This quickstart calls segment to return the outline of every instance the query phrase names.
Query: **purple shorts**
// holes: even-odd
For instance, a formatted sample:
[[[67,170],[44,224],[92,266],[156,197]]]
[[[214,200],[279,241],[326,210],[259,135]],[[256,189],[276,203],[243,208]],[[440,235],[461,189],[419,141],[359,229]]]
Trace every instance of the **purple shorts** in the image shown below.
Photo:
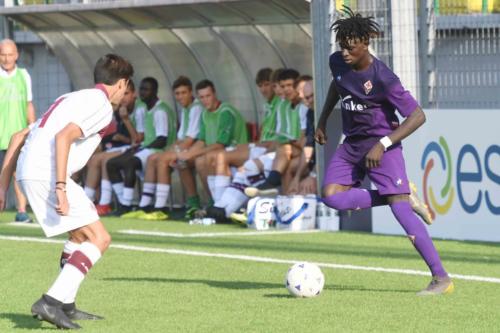
[[[325,172],[323,186],[334,184],[359,187],[366,174],[378,190],[381,195],[404,194],[409,194],[410,192],[408,179],[406,173],[404,160],[401,145],[392,148],[384,153],[379,167],[368,169],[365,165],[365,157],[366,153],[360,154],[354,154],[351,146],[347,143],[343,143],[338,148],[331,159]]]

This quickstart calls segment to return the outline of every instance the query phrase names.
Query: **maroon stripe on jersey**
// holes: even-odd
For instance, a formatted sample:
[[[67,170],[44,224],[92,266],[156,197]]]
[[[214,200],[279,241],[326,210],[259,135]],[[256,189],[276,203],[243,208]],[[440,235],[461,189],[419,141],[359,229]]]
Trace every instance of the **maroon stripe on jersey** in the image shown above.
[[[113,134],[117,132],[117,124],[116,120],[112,119],[112,121],[105,127],[98,132],[101,138],[103,138],[106,136]]]
[[[228,186],[231,187],[235,189],[240,191],[240,192],[244,193],[244,191],[247,186],[245,184],[237,183],[233,183]]]
[[[72,265],[82,272],[85,276],[86,275],[93,265],[92,264],[91,260],[82,252],[77,250],[72,254],[67,263]]]
[[[65,98],[66,97],[61,97],[54,102],[44,114],[42,117],[42,119],[39,125],[39,128],[43,128],[46,122],[51,114],[54,110]]]
[[[254,184],[258,182],[258,181],[265,180],[266,177],[265,177],[264,173],[260,172],[262,173],[260,173],[256,175],[251,176],[247,176],[248,182],[249,180],[250,184]]]
[[[105,94],[108,99],[109,99],[109,95],[103,84],[96,84],[95,87],[96,89],[100,90]]]

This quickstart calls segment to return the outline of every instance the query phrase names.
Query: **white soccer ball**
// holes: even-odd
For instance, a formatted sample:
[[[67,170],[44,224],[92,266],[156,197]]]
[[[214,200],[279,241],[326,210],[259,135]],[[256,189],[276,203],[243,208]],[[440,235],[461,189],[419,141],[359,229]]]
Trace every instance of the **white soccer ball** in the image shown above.
[[[290,267],[286,275],[285,286],[292,295],[298,297],[314,297],[320,294],[323,288],[325,282],[323,273],[317,265],[305,262],[297,263]]]

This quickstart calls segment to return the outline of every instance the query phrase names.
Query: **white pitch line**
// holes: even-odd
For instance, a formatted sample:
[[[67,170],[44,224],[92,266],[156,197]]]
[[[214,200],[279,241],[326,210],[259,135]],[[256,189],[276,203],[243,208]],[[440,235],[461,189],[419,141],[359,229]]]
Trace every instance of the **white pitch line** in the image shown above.
[[[164,237],[185,238],[195,238],[214,237],[237,236],[249,236],[272,235],[295,234],[312,233],[316,233],[322,231],[317,229],[311,230],[292,231],[286,230],[264,231],[237,232],[223,232],[201,233],[175,233],[169,232],[151,231],[129,229],[125,230],[120,230],[116,232],[123,234],[137,235],[154,236]]]
[[[41,228],[41,227],[38,223],[34,222],[35,223],[19,222],[8,222],[7,225],[19,227],[32,228]]]
[[[111,244],[110,248],[125,250],[142,252],[161,253],[183,255],[209,257],[258,262],[286,264],[294,264],[305,260],[291,260],[266,257],[227,254],[185,250],[136,246],[121,244]],[[315,262],[311,262],[321,267],[339,269],[369,271],[409,275],[430,276],[429,272],[416,270],[378,267],[339,264]],[[63,244],[65,240],[58,240],[33,237],[8,236],[0,235],[0,240],[31,242],[58,244]],[[450,277],[461,280],[471,281],[486,282],[500,284],[500,278],[494,277],[487,277],[472,275],[450,274]]]

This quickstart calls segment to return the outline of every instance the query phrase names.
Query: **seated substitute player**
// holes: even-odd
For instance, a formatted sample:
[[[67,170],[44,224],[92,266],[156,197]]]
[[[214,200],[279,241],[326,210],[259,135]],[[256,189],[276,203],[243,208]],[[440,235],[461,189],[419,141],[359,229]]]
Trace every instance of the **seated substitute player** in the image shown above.
[[[118,208],[113,214],[119,216],[132,211],[132,203],[136,178],[136,171],[146,170],[147,158],[152,154],[163,150],[174,142],[176,138],[177,120],[177,114],[164,102],[158,98],[158,81],[150,76],[141,81],[139,93],[141,100],[145,103],[144,122],[144,140],[140,146],[133,147],[124,153],[109,160],[106,165],[110,182],[114,191],[119,199]]]
[[[129,111],[122,107],[118,110],[121,118],[131,136],[131,145],[127,147],[123,147],[107,149],[102,158],[102,161],[96,160],[97,165],[100,161],[101,171],[100,198],[96,208],[99,215],[102,216],[110,214],[112,210],[111,206],[113,189],[107,171],[107,162],[112,158],[120,155],[132,147],[134,147],[142,142],[144,138],[144,121],[146,105],[138,98],[136,98],[134,93],[135,102],[133,105],[133,111],[130,115]],[[91,164],[95,162],[92,159],[88,162]],[[108,159],[106,154],[112,155]]]
[[[281,101],[279,97],[275,95],[272,83],[270,77],[273,70],[269,68],[264,68],[259,70],[256,76],[256,84],[265,101],[261,120],[259,143],[239,144],[234,149],[220,150],[207,155],[208,164],[216,166],[207,178],[208,185],[214,202],[220,199],[224,191],[231,181],[231,171],[230,167],[241,167],[245,161],[256,158],[264,154],[269,151],[274,151],[276,144],[276,137],[275,133],[276,129],[276,117],[277,109]]]
[[[277,194],[276,187],[280,186],[282,182],[282,176],[289,166],[292,159],[301,157],[305,142],[305,132],[307,125],[307,115],[308,107],[301,101],[297,87],[297,80],[300,74],[296,71],[291,69],[286,69],[280,75],[280,85],[285,94],[287,101],[281,104],[279,110],[277,120],[277,130],[278,140],[281,144],[276,152],[276,157],[274,158],[272,170],[267,177],[264,182],[257,186],[250,186],[245,189],[245,194],[250,197],[253,197],[260,194],[264,195]],[[267,193],[269,189],[272,193]]]
[[[213,208],[207,211],[208,215],[214,218],[219,222],[225,222],[225,218],[230,216],[248,200],[247,189],[256,189],[255,187],[264,181],[271,170],[276,156],[280,153],[289,158],[297,156],[301,153],[302,149],[304,134],[306,127],[306,116],[307,108],[303,105],[298,97],[298,92],[294,87],[299,74],[295,69],[285,69],[280,74],[279,81],[287,99],[280,103],[277,111],[276,134],[276,139],[280,145],[276,152],[272,152],[262,155],[255,159],[251,159],[245,162],[242,169],[237,172],[230,186],[226,188],[221,197],[215,204]]]
[[[181,179],[187,194],[187,205],[186,218],[191,218],[197,210],[201,209],[199,197],[197,193],[195,179],[192,171],[194,166],[199,176],[207,193],[209,193],[207,178],[208,164],[206,158],[206,154],[213,151],[225,149],[225,147],[248,143],[248,134],[245,121],[241,114],[233,106],[226,102],[222,102],[218,100],[214,84],[208,80],[202,80],[196,86],[198,98],[203,105],[205,109],[202,113],[200,120],[200,130],[197,141],[187,150],[178,153],[177,158],[177,163],[185,164],[185,168],[179,168]]]
[[[425,121],[425,115],[416,100],[405,90],[397,76],[381,61],[369,53],[368,46],[371,37],[379,34],[379,27],[372,17],[363,17],[346,7],[345,12],[348,17],[336,20],[332,26],[341,50],[330,55],[330,66],[333,77],[324,107],[317,126],[316,139],[319,144],[325,144],[327,139],[325,131],[327,120],[336,103],[340,100],[343,120],[343,131],[346,137],[333,156],[325,172],[323,188],[323,200],[327,206],[340,210],[359,209],[383,205],[389,205],[394,215],[405,231],[414,246],[429,267],[433,277],[427,288],[417,294],[422,295],[431,295],[451,293],[455,287],[444,268],[427,230],[413,211],[409,200],[410,188],[406,173],[401,141],[422,125]],[[358,188],[366,173],[378,190],[367,190]],[[406,118],[399,127],[395,109]]]
[[[310,75],[306,74],[301,74],[297,80],[296,87],[296,88],[299,94],[300,99],[305,102],[304,88],[307,82],[311,82],[313,81],[313,77]]]
[[[0,175],[0,207],[3,206],[4,196],[10,181],[17,158],[17,170],[18,180],[46,236],[51,237],[69,232],[69,239],[65,244],[60,264],[64,265],[57,278],[46,294],[33,304],[31,311],[34,317],[49,322],[60,328],[69,329],[77,329],[81,327],[72,320],[89,319],[94,320],[103,318],[78,310],[75,305],[75,299],[79,288],[87,273],[96,263],[109,246],[111,238],[98,216],[93,203],[88,199],[83,189],[70,178],[71,174],[83,168],[101,140],[101,135],[112,120],[113,114],[112,104],[119,104],[127,88],[127,83],[133,73],[133,68],[127,61],[117,55],[109,54],[98,59],[94,69],[95,88],[76,91],[59,97],[30,130],[26,129],[16,134],[12,139]]]
[[[166,207],[168,197],[170,190],[172,168],[176,166],[177,153],[189,149],[194,143],[199,133],[199,128],[200,118],[203,108],[199,101],[194,98],[190,79],[184,76],[181,76],[174,81],[173,86],[174,95],[181,108],[181,118],[180,125],[177,135],[177,141],[167,151],[155,153],[149,156],[146,165],[146,169],[142,195],[140,201],[138,210],[127,213],[122,217],[129,218],[138,218],[150,220],[163,220],[168,218]],[[154,207],[150,207],[153,202],[153,198],[155,198]]]
[[[303,103],[309,108],[307,112],[307,124],[305,136],[305,142],[302,154],[292,160],[286,171],[282,183],[287,184],[284,193],[289,195],[296,194],[316,194],[317,192],[315,166],[315,158],[314,123],[314,94],[312,78],[310,80],[305,82],[302,88],[303,98]]]
[[[128,115],[133,114],[136,100],[135,93],[135,87],[133,81],[129,79],[129,84],[122,100],[115,110],[113,124],[115,124],[115,131],[111,134],[104,137],[101,143],[101,151],[95,152],[87,164],[86,169],[86,177],[84,190],[90,200],[94,202],[97,187],[101,182],[101,200],[105,202],[109,199],[108,205],[96,205],[99,215],[105,215],[110,212],[111,192],[111,185],[108,179],[106,167],[106,163],[109,159],[117,156],[130,148],[131,144],[139,141],[140,135],[136,130],[133,123]],[[99,206],[108,208],[107,212],[100,208]]]
[[[270,78],[273,88],[275,95],[279,97],[281,101],[285,100],[285,96],[283,91],[279,83],[279,77],[280,73],[285,69],[283,68],[279,68],[272,71]]]

